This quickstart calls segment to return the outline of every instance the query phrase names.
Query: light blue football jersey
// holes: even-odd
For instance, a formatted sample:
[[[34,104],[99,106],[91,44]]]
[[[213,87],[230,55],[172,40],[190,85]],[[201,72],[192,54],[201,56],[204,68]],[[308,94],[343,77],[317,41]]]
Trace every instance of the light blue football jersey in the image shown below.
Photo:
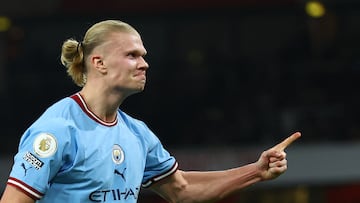
[[[14,158],[14,163],[8,180],[8,184],[15,186],[40,203],[81,203],[104,202],[108,203],[117,202],[136,203],[141,187],[148,187],[153,183],[177,171],[177,163],[174,157],[165,150],[159,140],[144,122],[135,119],[119,110],[115,121],[109,123],[101,120],[88,109],[85,102],[79,93],[59,101],[46,110],[24,133],[21,138],[18,151]]]

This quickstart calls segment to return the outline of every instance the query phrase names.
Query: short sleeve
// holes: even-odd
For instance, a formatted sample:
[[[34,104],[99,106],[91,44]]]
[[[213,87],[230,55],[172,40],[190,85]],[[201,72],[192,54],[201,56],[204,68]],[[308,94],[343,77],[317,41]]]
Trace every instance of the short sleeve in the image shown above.
[[[20,141],[18,151],[14,158],[14,163],[9,177],[8,184],[15,186],[31,197],[36,200],[42,198],[51,183],[52,178],[54,178],[58,172],[66,166],[66,160],[62,157],[69,157],[65,154],[72,154],[73,149],[70,144],[71,142],[70,129],[64,125],[64,121],[55,119],[42,122],[41,124],[37,123],[28,128],[22,136]]]
[[[148,187],[155,182],[167,177],[175,172],[178,168],[178,164],[176,160],[164,147],[159,139],[147,125],[142,121],[135,119],[123,112],[119,110],[121,117],[132,133],[138,137],[143,146],[145,160],[145,164],[143,177],[142,182],[142,187]]]
[[[150,142],[151,144],[146,159],[145,171],[144,174],[142,187],[148,187],[153,183],[158,181],[174,173],[177,169],[178,165],[174,157],[170,155],[170,153],[165,149],[164,148],[159,139],[150,131],[149,135],[150,137]]]

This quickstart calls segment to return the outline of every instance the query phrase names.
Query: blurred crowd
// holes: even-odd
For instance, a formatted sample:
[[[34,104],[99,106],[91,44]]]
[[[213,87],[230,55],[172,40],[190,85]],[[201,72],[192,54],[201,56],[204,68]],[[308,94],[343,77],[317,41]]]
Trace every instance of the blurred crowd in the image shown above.
[[[358,92],[360,68],[360,44],[357,9],[350,8],[329,12],[321,18],[311,18],[305,15],[301,8],[284,8],[235,11],[207,12],[168,13],[151,16],[129,16],[113,15],[113,18],[123,19],[131,23],[140,31],[148,53],[146,58],[150,65],[147,85],[144,92],[129,98],[122,106],[126,112],[145,121],[167,146],[171,147],[221,145],[248,145],[262,143],[273,143],[295,131],[302,131],[304,142],[350,141],[359,139],[360,128],[358,124],[359,103],[360,99]],[[1,152],[12,152],[16,150],[17,143],[23,130],[51,104],[58,99],[75,93],[78,89],[67,75],[60,63],[60,46],[63,40],[70,37],[79,38],[91,23],[106,16],[76,18],[61,16],[51,16],[47,18],[38,17],[13,19],[12,26],[7,32],[0,33],[1,48],[3,59],[1,74],[0,102],[3,109],[1,126],[3,139],[8,140],[6,145],[1,145]],[[79,32],[77,36],[70,35]]]

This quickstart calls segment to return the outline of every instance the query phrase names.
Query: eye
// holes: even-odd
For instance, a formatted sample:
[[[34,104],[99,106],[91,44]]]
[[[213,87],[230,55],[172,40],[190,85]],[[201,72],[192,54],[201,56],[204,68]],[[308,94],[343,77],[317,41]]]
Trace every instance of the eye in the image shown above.
[[[143,53],[138,51],[131,51],[126,54],[126,55],[128,58],[135,59],[140,57],[143,58],[146,54],[147,53]]]
[[[136,56],[136,54],[131,52],[132,53],[128,53],[127,56],[131,58],[135,58]]]

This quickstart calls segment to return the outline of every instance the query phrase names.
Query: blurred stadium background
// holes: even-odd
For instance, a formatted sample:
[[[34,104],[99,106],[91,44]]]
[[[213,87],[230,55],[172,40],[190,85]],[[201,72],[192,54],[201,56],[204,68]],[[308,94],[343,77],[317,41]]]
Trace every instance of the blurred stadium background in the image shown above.
[[[141,34],[148,53],[146,58],[150,65],[146,90],[142,93],[131,97],[122,105],[123,110],[147,123],[179,161],[181,169],[210,170],[229,168],[255,161],[262,150],[270,147],[295,131],[302,131],[303,137],[288,149],[289,169],[287,173],[275,181],[255,185],[221,202],[228,203],[242,202],[261,203],[360,203],[360,127],[359,123],[360,35],[360,0],[330,0],[318,1],[296,0],[176,0],[172,1],[154,0],[140,0],[132,1],[110,0],[97,1],[93,0],[52,0],[48,1],[34,0],[1,0],[0,5],[0,103],[2,107],[0,157],[0,194],[4,187],[21,134],[49,105],[61,98],[78,91],[60,64],[60,50],[63,40],[72,37],[80,40],[87,28],[94,22],[110,18],[123,20],[133,25]],[[142,191],[141,203],[164,202],[149,191]]]

